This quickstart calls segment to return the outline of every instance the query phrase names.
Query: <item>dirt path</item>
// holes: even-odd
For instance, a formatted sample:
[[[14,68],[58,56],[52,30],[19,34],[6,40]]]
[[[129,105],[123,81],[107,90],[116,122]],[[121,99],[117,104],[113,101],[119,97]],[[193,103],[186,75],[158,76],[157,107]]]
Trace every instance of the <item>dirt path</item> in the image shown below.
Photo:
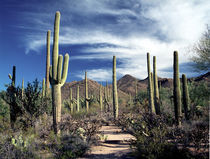
[[[131,154],[130,156],[131,151],[128,140],[135,138],[133,136],[127,133],[122,132],[122,131],[119,127],[112,125],[108,126],[102,126],[102,129],[101,127],[100,131],[102,135],[100,135],[102,140],[97,146],[92,146],[90,150],[85,157],[79,159],[111,159],[109,158],[118,159],[132,159]]]

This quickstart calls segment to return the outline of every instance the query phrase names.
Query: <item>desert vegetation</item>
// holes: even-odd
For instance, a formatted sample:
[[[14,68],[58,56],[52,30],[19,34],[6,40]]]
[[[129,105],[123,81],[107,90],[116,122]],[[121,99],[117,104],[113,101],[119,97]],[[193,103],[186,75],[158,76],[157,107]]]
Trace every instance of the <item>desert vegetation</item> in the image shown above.
[[[116,56],[113,56],[113,61],[112,84],[107,84],[104,86],[88,78],[88,72],[85,71],[84,80],[70,83],[66,83],[68,72],[69,55],[66,54],[63,61],[63,56],[59,54],[59,40],[60,12],[56,12],[54,25],[53,48],[51,57],[52,61],[50,66],[50,37],[51,31],[47,31],[46,76],[41,83],[36,79],[24,88],[24,79],[20,87],[16,82],[16,67],[13,65],[12,75],[9,74],[10,83],[6,85],[6,90],[0,92],[0,158],[59,158],[63,159],[68,158],[77,158],[82,156],[89,150],[91,145],[97,145],[101,138],[99,131],[102,125],[108,125],[113,124],[119,127],[133,135],[136,139],[130,141],[130,145],[133,152],[131,157],[146,159],[183,158],[188,158],[203,159],[208,158],[209,152],[209,93],[210,95],[209,82],[210,74],[208,73],[197,78],[187,78],[187,75],[182,74],[180,79],[178,51],[170,54],[173,56],[173,79],[165,79],[158,77],[156,65],[156,56],[153,57],[153,72],[151,72],[150,53],[145,54],[145,61],[147,61],[147,69],[148,77],[144,80],[139,80],[131,76],[127,75],[117,81],[116,72]]]

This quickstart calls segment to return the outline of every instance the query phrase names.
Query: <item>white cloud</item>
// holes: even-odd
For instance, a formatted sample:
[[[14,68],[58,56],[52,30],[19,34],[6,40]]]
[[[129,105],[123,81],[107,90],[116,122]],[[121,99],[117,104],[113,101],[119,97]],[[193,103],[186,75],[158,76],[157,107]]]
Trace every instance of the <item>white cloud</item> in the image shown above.
[[[98,81],[111,81],[112,75],[112,70],[108,69],[92,69],[90,70],[86,70],[87,72],[87,77],[88,79],[92,79]],[[80,72],[79,74],[78,72],[76,76],[79,78],[84,79],[84,72]]]
[[[115,11],[112,5],[113,1],[97,1],[87,0],[83,3],[73,3],[75,7],[72,8],[72,12],[77,12],[91,17],[93,15],[108,14],[118,17],[115,23],[106,24],[104,27],[94,21],[90,21],[88,25],[82,24],[78,27],[78,26],[67,25],[61,26],[60,37],[60,44],[82,44],[109,43],[114,45],[121,46],[116,48],[110,47],[94,48],[90,48],[82,51],[90,54],[83,54],[69,58],[72,60],[77,59],[110,59],[111,61],[113,55],[116,55],[118,59],[122,62],[118,67],[119,75],[130,74],[139,78],[144,78],[147,76],[146,67],[146,53],[150,52],[152,66],[152,56],[157,56],[157,69],[159,74],[165,76],[171,76],[169,72],[159,71],[173,65],[173,50],[179,50],[179,59],[180,63],[188,61],[187,48],[198,40],[205,29],[205,25],[209,23],[210,9],[209,11],[210,1],[205,0],[197,1],[191,0],[193,1],[173,0],[175,1],[159,0],[155,1],[149,0],[140,1],[141,5],[139,5],[139,1],[133,1],[133,7],[126,9],[115,8]],[[102,79],[106,80],[110,79],[110,72],[105,69],[94,69],[88,70],[89,74],[89,78],[101,81]],[[41,40],[31,40],[26,50],[27,54],[31,50],[38,51],[41,46],[45,43]],[[139,31],[135,29],[129,29],[133,27],[128,27],[129,34],[125,34],[121,33],[121,30],[126,30],[126,27],[129,23],[137,28],[142,19],[151,21],[150,25],[142,23],[143,28],[150,28],[147,30],[141,30],[141,26],[139,26]],[[127,16],[131,16],[136,18],[136,20],[130,19]],[[137,12],[135,9],[141,6],[141,10]],[[85,13],[81,13],[81,8],[82,8]],[[45,37],[41,37],[41,39],[45,39]],[[71,4],[66,1],[66,4]],[[72,19],[70,15],[69,20]]]

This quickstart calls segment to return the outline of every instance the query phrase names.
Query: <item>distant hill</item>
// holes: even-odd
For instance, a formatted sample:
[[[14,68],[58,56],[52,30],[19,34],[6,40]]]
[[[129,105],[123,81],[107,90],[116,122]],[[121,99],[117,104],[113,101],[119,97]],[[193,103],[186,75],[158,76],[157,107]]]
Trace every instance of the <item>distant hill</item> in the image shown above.
[[[148,81],[146,77],[146,79],[140,80],[132,76],[127,74],[117,81],[118,90],[118,94],[119,98],[123,99],[124,98],[128,98],[129,94],[134,95],[135,95],[135,91],[136,81],[137,83],[137,87],[138,91],[144,90],[148,89],[147,88]],[[78,86],[79,84],[80,90],[80,95],[83,99],[84,98],[85,92],[85,81],[83,80],[79,81],[74,81],[69,83],[65,83],[63,87],[62,88],[62,98],[65,99],[69,99],[70,89],[71,87],[73,92],[73,97],[76,98],[77,85]],[[94,80],[88,79],[88,88],[89,96],[94,95],[94,96],[98,96],[99,92],[100,84]],[[189,80],[187,81],[194,81],[196,82],[207,81],[209,86],[210,86],[210,72],[209,72],[205,74],[197,77],[187,79]],[[161,84],[161,87],[173,88],[173,79],[169,78],[162,78],[158,77],[159,84]],[[109,89],[111,93],[112,87],[112,85],[109,85]],[[102,92],[104,93],[104,88],[103,86]]]
[[[80,80],[82,81],[75,81],[67,83],[66,82],[62,88],[61,87],[62,97],[64,99],[68,99],[70,94],[70,88],[72,88],[73,99],[74,98],[76,98],[77,92],[77,86],[79,85],[80,90],[79,94],[80,92],[80,97],[83,98],[84,98],[85,94],[85,80]],[[98,97],[99,95],[99,91],[101,84],[97,83],[99,82],[93,81],[95,80],[88,79],[88,91],[89,97],[92,95]],[[129,95],[124,92],[120,90],[118,92],[118,96],[121,98],[127,98],[128,96]],[[104,85],[102,88],[102,94],[104,94]],[[112,87],[110,84],[109,87],[110,93],[112,88]],[[111,96],[112,98],[112,93]]]

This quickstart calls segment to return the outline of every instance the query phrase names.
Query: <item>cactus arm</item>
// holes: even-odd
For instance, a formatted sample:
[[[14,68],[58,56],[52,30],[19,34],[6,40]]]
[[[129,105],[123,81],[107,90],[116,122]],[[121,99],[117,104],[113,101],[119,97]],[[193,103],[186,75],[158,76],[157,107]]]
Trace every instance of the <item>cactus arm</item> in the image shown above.
[[[60,54],[58,58],[58,62],[57,75],[57,83],[60,84],[61,84],[61,75],[63,60],[63,56],[61,55]]]
[[[53,82],[52,77],[52,65],[50,65],[49,70],[49,79],[51,86],[53,83],[52,80]]]
[[[68,70],[69,60],[69,56],[66,52],[64,59],[64,62],[62,75],[61,84],[62,86],[64,84],[67,78]]]
[[[46,95],[50,94],[48,93],[50,92],[48,92],[50,87],[49,74],[50,60],[50,38],[51,32],[52,31],[48,30],[47,35],[47,48],[46,63],[46,78],[45,76],[46,80]]]

